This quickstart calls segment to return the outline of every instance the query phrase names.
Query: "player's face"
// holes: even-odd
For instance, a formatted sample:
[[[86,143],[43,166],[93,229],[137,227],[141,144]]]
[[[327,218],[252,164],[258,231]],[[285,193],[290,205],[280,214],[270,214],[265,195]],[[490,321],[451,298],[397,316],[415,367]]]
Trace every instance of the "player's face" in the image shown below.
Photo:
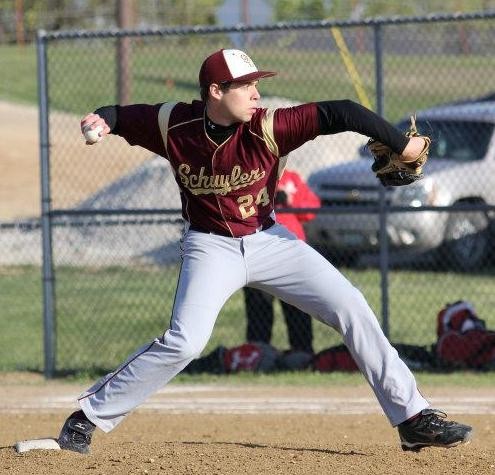
[[[246,83],[232,83],[228,89],[223,92],[221,99],[222,108],[226,118],[230,118],[231,122],[248,122],[259,106],[260,95],[257,88],[259,82],[257,81]]]

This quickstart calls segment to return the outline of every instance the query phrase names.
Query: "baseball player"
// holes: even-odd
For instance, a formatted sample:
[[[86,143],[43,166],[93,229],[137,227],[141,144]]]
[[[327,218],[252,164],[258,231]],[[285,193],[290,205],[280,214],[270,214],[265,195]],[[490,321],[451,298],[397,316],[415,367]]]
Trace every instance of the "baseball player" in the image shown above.
[[[85,116],[80,123],[82,131],[100,130],[100,138],[110,133],[119,135],[131,145],[139,145],[168,159],[180,190],[185,227],[181,245],[181,266],[169,328],[160,336],[140,348],[113,372],[105,376],[79,397],[80,410],[70,415],[62,428],[59,438],[60,448],[88,453],[92,434],[96,427],[106,432],[111,431],[135,408],[169,381],[205,348],[220,310],[230,295],[247,285],[264,290],[309,314],[338,331],[375,395],[392,426],[397,426],[403,450],[418,450],[426,446],[449,447],[467,442],[471,438],[472,427],[446,420],[443,412],[433,409],[418,390],[413,375],[384,335],[374,314],[362,295],[331,263],[276,221],[274,210],[275,191],[289,152],[320,135],[354,131],[388,145],[404,162],[413,161],[422,153],[426,143],[422,137],[407,137],[390,124],[369,110],[349,100],[313,102],[289,108],[267,109],[259,107],[258,81],[277,73],[259,70],[245,52],[223,48],[205,59],[198,74],[202,99],[187,103],[168,102],[151,105],[105,106]]]

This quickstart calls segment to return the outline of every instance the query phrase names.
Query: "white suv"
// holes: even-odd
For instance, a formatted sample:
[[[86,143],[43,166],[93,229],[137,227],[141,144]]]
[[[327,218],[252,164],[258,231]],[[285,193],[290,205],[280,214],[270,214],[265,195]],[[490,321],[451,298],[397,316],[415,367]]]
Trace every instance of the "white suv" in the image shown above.
[[[476,205],[481,203],[495,205],[495,101],[480,101],[439,106],[416,113],[418,130],[432,138],[429,160],[424,168],[424,179],[405,187],[389,187],[385,189],[385,202],[389,205],[419,208],[427,206],[448,206],[462,204]],[[387,215],[387,230],[391,250],[422,252],[441,249],[446,252],[435,254],[442,256],[443,263],[453,265],[463,270],[471,270],[485,263],[492,247],[490,235],[492,213],[485,211],[462,211],[453,212],[427,210],[420,212],[393,212]],[[363,148],[358,159],[317,171],[309,177],[308,183],[322,200],[322,206],[329,206],[335,209],[344,205],[348,211],[358,206],[378,206],[380,184],[371,171],[372,158]],[[319,213],[316,219],[306,225],[308,243],[333,256],[346,255],[356,255],[378,250],[379,216],[375,213],[340,213]],[[399,129],[406,130],[409,124],[408,119],[397,124]]]

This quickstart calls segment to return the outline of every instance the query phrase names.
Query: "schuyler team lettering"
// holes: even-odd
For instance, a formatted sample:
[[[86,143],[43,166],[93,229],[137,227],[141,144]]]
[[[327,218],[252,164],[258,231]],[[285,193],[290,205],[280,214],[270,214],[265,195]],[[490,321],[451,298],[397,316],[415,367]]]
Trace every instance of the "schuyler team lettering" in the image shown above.
[[[246,187],[263,179],[265,175],[265,171],[258,168],[245,173],[239,165],[235,165],[232,169],[231,174],[223,174],[209,175],[205,174],[205,167],[200,168],[199,174],[191,174],[191,167],[187,164],[181,164],[178,168],[178,173],[182,184],[195,195],[208,194],[212,193],[217,194],[224,195],[231,191]]]

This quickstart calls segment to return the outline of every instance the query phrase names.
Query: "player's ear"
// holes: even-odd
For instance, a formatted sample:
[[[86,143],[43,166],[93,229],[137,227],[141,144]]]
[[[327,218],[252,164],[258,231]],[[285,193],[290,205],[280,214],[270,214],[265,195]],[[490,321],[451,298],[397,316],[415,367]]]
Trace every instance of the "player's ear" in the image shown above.
[[[209,87],[209,94],[212,98],[216,99],[220,99],[221,98],[223,94],[223,91],[219,85],[215,83],[211,83]]]

